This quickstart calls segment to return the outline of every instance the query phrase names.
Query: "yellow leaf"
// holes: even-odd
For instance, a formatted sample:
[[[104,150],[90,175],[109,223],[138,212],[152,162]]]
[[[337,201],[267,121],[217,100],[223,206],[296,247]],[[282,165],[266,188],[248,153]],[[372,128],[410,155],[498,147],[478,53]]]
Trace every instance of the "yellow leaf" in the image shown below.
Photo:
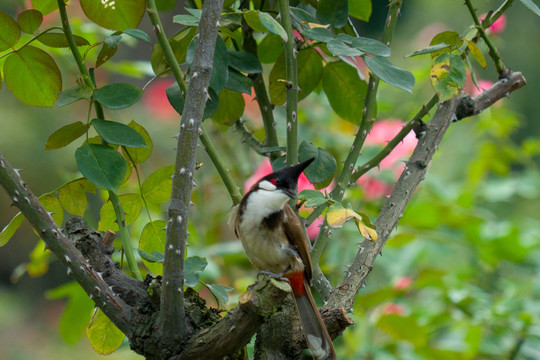
[[[467,44],[468,48],[473,56],[480,65],[485,69],[487,65],[486,60],[484,56],[478,47],[475,43],[469,40],[467,40]]]
[[[102,355],[110,354],[122,345],[125,336],[110,320],[101,310],[97,310],[92,319],[86,331],[90,343],[96,352]]]
[[[378,235],[375,229],[368,226],[361,221],[355,219],[356,224],[362,236],[368,240],[372,241],[376,241],[378,237]]]
[[[334,203],[329,209],[327,213],[327,221],[330,226],[336,228],[344,227],[343,226],[347,221],[353,218],[360,220],[363,218],[357,213],[351,209],[345,209],[340,203]]]
[[[314,23],[309,23],[308,21],[307,25],[311,28],[313,29],[314,28],[328,28],[329,26],[330,25],[326,25]]]

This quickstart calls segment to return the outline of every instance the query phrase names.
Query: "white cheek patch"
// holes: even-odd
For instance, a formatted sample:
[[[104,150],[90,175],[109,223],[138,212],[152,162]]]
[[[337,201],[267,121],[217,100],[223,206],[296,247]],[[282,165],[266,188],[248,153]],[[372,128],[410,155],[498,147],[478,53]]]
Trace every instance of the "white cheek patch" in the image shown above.
[[[277,189],[277,187],[273,184],[270,182],[266,180],[265,180],[260,183],[259,182],[259,187],[262,189],[269,191],[273,191]]]

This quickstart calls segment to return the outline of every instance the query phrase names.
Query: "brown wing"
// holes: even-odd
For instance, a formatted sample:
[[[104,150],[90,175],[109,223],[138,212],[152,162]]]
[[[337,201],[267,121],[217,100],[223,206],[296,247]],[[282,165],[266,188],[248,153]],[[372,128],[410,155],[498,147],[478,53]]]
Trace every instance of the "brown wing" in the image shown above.
[[[305,267],[305,276],[308,282],[311,283],[312,275],[312,265],[306,238],[305,235],[305,230],[295,213],[287,203],[283,209],[286,220],[284,223],[284,229],[288,239],[296,249]]]
[[[230,214],[229,220],[228,223],[229,225],[233,230],[237,238],[239,238],[239,211],[240,205],[236,205],[238,206],[235,206]]]

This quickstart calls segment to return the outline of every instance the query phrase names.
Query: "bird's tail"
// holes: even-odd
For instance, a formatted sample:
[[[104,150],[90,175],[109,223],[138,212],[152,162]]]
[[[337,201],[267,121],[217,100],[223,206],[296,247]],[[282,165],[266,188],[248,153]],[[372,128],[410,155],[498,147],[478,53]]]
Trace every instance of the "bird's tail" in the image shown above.
[[[312,354],[313,358],[317,360],[333,360],[337,359],[331,339],[313,298],[308,282],[303,280],[303,291],[294,291],[295,299],[305,333],[307,342]]]

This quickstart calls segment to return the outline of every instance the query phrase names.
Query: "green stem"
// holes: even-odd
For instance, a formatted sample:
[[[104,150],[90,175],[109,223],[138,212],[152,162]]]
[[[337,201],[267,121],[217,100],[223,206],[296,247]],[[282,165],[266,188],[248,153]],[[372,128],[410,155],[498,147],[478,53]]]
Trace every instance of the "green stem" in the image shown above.
[[[371,73],[369,80],[362,120],[350,151],[345,161],[344,166],[334,188],[331,193],[331,198],[336,201],[341,201],[349,184],[353,170],[358,158],[366,137],[374,122],[374,114],[377,91],[380,79]],[[389,46],[390,45],[397,20],[397,16],[402,4],[402,0],[394,0],[390,5],[382,38],[382,42]],[[317,263],[325,247],[330,235],[330,229],[325,219],[311,252],[312,263]],[[324,211],[324,206],[319,210],[315,209],[308,218],[312,221]]]
[[[57,0],[57,1],[62,23],[62,27],[68,43],[71,52],[75,60],[80,73],[85,83],[92,91],[95,89],[95,85],[91,75],[86,67],[82,57],[79,51],[70,26],[64,1],[62,0]],[[109,191],[109,197],[114,208],[119,228],[120,235],[128,264],[133,276],[140,280],[143,280],[136,262],[124,218],[124,213],[116,193],[112,191]],[[103,111],[100,104],[96,102],[94,102],[97,117],[103,119],[104,117]]]
[[[172,73],[182,92],[185,98],[187,91],[187,85],[184,79],[184,75],[180,67],[172,49],[165,33],[155,4],[155,0],[147,1],[147,12],[154,29],[154,31],[157,37],[165,58],[167,61]]]
[[[136,261],[134,255],[134,253],[130,238],[126,227],[124,214],[118,195],[113,191],[109,191],[109,197],[114,209],[118,225],[119,225],[119,233],[122,244],[128,265],[132,275],[139,280],[143,280],[141,275]]]
[[[485,31],[484,28],[487,28],[489,26],[482,25],[470,0],[465,0],[465,4],[467,7],[476,26],[476,28],[482,38],[488,47],[490,55],[494,62],[495,67],[500,76],[505,73],[506,69],[501,60],[498,51]]]
[[[351,177],[351,182],[355,182],[363,175],[373,168],[379,165],[382,160],[391,153],[394,149],[418,123],[438,102],[438,96],[434,95],[421,109],[402,129],[380,152],[364,164],[358,167]]]
[[[297,143],[298,139],[297,114],[298,94],[298,85],[297,62],[296,60],[297,54],[295,39],[293,32],[288,0],[278,0],[278,4],[281,20],[281,24],[287,34],[287,41],[284,46],[285,52],[286,76],[287,85],[286,102],[286,114],[287,118],[286,122],[287,146],[287,159],[286,161],[288,165],[295,165],[298,161],[298,147]]]
[[[279,143],[275,126],[275,122],[273,114],[273,106],[270,102],[270,99],[264,82],[264,78],[262,73],[250,75],[262,118],[265,131],[265,145],[268,147],[279,147]],[[242,46],[245,51],[257,56],[257,44],[253,36],[253,31],[243,19],[242,28],[244,41]],[[272,161],[282,155],[281,151],[274,151],[269,154]]]
[[[228,169],[224,165],[224,163],[219,153],[211,141],[206,131],[202,125],[201,128],[202,132],[199,138],[207,153],[211,159],[214,164],[226,187],[230,195],[234,205],[239,204],[242,198],[242,194],[240,192],[238,187],[235,183],[230,174]]]
[[[63,28],[57,27],[51,27],[36,35],[18,48],[19,49],[14,49],[0,56],[0,60],[1,59],[13,53],[15,53],[19,51],[36,40],[41,36],[45,34],[50,31],[55,30],[63,30]]]
[[[85,65],[82,57],[79,51],[70,26],[65,5],[64,0],[57,0],[59,11],[61,18],[63,30],[65,35],[68,42],[69,47],[74,58],[76,62],[77,66],[85,84],[93,90],[96,88],[91,80],[89,73]]]

